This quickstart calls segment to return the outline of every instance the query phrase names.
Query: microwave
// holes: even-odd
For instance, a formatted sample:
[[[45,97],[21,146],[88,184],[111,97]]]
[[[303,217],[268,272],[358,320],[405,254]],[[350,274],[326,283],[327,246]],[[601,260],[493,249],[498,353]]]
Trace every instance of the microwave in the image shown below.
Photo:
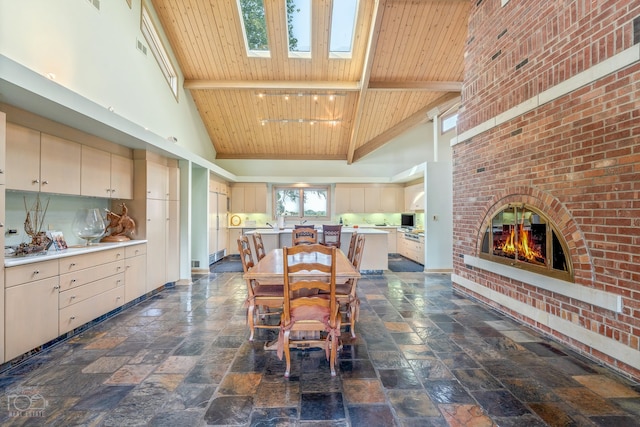
[[[406,228],[414,228],[415,226],[415,213],[402,213],[401,216],[401,227]]]

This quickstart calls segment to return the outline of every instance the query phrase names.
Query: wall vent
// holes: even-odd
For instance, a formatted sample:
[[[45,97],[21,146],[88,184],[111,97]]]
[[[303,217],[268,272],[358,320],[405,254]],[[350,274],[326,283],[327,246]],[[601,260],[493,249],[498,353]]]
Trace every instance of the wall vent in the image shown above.
[[[100,0],[87,0],[89,4],[90,4],[96,8],[98,10],[100,10]]]
[[[136,45],[137,49],[143,53],[145,55],[147,55],[147,46],[142,42],[138,39],[136,41]]]
[[[192,263],[192,268],[196,268],[200,267],[200,261],[198,260],[193,260]]]

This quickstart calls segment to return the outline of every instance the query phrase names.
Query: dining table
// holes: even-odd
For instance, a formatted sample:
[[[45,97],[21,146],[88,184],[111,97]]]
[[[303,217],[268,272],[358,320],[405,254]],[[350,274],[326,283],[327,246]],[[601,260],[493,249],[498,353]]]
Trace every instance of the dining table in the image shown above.
[[[244,278],[250,280],[256,280],[262,284],[283,283],[284,279],[283,252],[282,248],[278,248],[270,251],[252,268],[248,272],[244,273]],[[361,277],[360,272],[355,269],[352,264],[342,250],[336,249],[336,284],[344,283],[350,279],[358,279]],[[291,255],[290,262],[310,262],[317,261],[323,263],[328,263],[329,259],[328,255],[317,253]],[[322,276],[319,272],[308,271],[291,274],[295,277],[303,277],[306,279]]]

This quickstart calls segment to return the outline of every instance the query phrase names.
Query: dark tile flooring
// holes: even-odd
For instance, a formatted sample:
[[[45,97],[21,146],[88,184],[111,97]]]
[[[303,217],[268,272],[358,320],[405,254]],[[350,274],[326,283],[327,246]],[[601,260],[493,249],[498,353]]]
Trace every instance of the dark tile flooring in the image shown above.
[[[0,376],[0,425],[113,426],[201,426],[205,425],[276,426],[632,426],[640,425],[640,387],[518,324],[452,292],[448,274],[389,273],[364,277],[360,282],[361,311],[356,330],[358,338],[352,341],[345,333],[337,377],[332,379],[322,351],[294,351],[292,377],[284,379],[284,363],[263,345],[276,335],[263,329],[255,342],[248,342],[244,314],[245,285],[239,273],[210,274],[187,286],[176,286],[80,334],[41,353]]]

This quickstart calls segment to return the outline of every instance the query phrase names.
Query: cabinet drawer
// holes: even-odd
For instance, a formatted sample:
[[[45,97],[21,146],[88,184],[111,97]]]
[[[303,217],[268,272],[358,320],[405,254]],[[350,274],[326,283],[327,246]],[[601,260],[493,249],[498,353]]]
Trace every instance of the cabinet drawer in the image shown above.
[[[138,244],[140,245],[129,246],[125,247],[125,258],[129,258],[140,255],[146,254],[146,244]]]
[[[86,284],[90,282],[124,272],[125,262],[124,260],[103,264],[77,271],[60,275],[60,288],[61,292]]]
[[[63,308],[80,302],[119,286],[124,285],[124,273],[101,279],[59,293],[59,308]]]
[[[122,305],[124,300],[124,286],[119,286],[80,302],[63,308],[59,310],[59,333],[64,334]]]
[[[124,259],[124,248],[118,248],[109,250],[74,256],[70,257],[62,258],[59,261],[60,274],[63,274],[88,268],[94,266]]]
[[[19,266],[5,268],[5,286],[9,287],[36,280],[40,280],[58,275],[58,260],[51,260],[49,261],[37,262]]]

